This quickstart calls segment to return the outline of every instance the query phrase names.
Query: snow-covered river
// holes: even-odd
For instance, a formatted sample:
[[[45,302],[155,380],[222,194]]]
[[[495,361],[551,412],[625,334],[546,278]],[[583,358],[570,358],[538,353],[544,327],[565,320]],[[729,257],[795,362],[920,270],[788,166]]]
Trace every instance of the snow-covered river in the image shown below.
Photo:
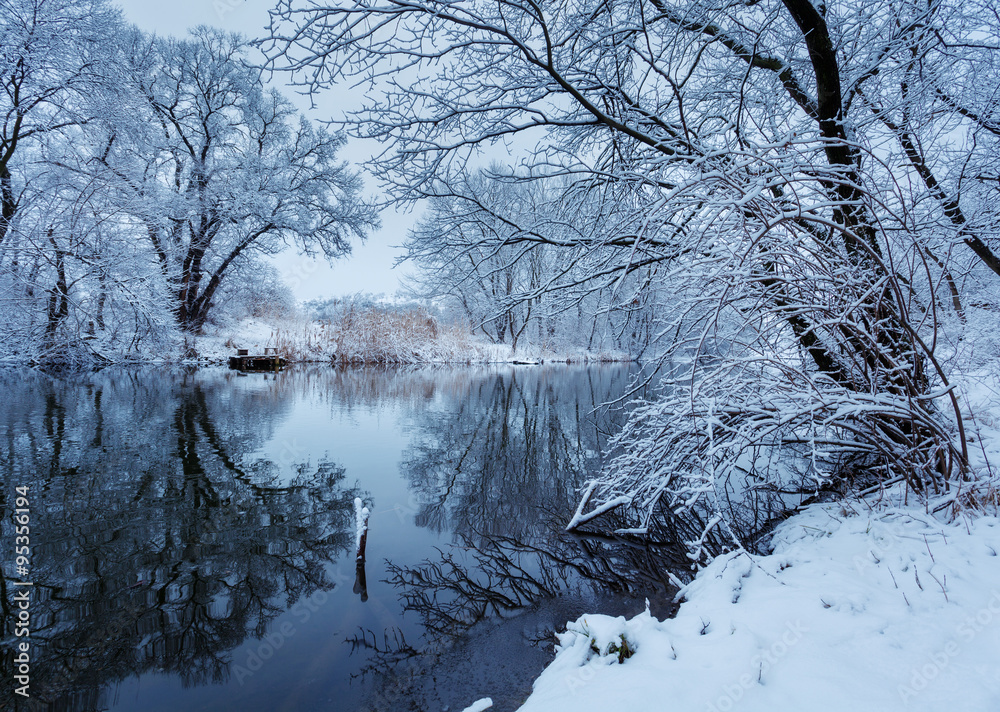
[[[648,597],[662,615],[668,604],[660,551],[562,534],[581,484],[599,469],[608,436],[618,428],[622,414],[597,407],[627,391],[631,370],[619,365],[595,367],[493,367],[398,369],[295,368],[279,374],[242,374],[222,369],[143,368],[65,375],[9,370],[0,372],[0,456],[4,541],[9,541],[15,487],[28,487],[31,524],[31,703],[17,709],[165,711],[459,710],[489,692],[499,710],[515,710],[552,654],[552,631],[587,611],[638,614]],[[360,495],[372,512],[365,567],[355,566],[353,500]],[[0,694],[0,707],[13,707],[10,686]],[[4,654],[10,657],[15,638],[4,640]]]

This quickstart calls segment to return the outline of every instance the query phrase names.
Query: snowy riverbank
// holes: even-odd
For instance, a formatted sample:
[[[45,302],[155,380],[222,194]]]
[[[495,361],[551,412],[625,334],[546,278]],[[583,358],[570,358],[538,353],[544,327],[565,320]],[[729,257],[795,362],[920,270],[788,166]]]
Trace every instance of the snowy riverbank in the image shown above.
[[[251,354],[263,354],[265,348],[275,348],[289,363],[331,363],[341,365],[383,364],[406,365],[412,364],[563,363],[629,362],[633,359],[624,351],[521,341],[516,349],[505,343],[494,343],[471,333],[468,327],[440,322],[424,311],[372,309],[346,309],[334,319],[315,319],[293,315],[283,319],[246,318],[221,325],[207,324],[201,334],[191,335],[175,330],[144,340],[122,341],[113,334],[103,333],[45,349],[40,344],[0,338],[5,348],[0,357],[0,365],[43,365],[87,367],[114,364],[174,364],[197,365],[224,364],[241,349],[248,349]]]
[[[262,353],[265,347],[274,347],[291,362],[313,362],[347,364],[380,363],[388,364],[461,363],[622,362],[630,360],[626,353],[607,351],[594,352],[581,348],[554,348],[532,344],[521,344],[516,350],[507,344],[494,344],[475,337],[457,327],[440,325],[426,318],[418,319],[412,315],[374,312],[360,314],[348,324],[304,320],[276,325],[261,320],[246,319],[230,327],[207,329],[205,335],[191,338],[182,350],[189,362],[223,363],[239,349],[249,349],[251,353]]]
[[[966,711],[1000,709],[1000,520],[964,513],[948,524],[915,506],[896,505],[891,497],[814,506],[783,524],[774,535],[772,554],[760,558],[739,552],[716,559],[683,591],[683,602],[675,618],[661,622],[644,613],[630,620],[590,614],[571,624],[561,638],[557,658],[539,678],[522,712],[572,712],[670,709],[711,712],[733,710],[937,710],[955,707]],[[634,653],[619,665],[623,638]]]

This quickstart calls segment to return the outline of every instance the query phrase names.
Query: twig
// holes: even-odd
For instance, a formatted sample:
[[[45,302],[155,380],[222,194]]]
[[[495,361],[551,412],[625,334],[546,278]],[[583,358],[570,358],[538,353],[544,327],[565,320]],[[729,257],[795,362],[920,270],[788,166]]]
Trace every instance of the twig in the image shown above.
[[[938,584],[941,588],[946,601],[946,602],[950,602],[948,598],[945,586],[942,582],[938,580],[936,576],[932,572],[928,571],[928,573]],[[946,576],[944,576],[945,581],[946,583]]]

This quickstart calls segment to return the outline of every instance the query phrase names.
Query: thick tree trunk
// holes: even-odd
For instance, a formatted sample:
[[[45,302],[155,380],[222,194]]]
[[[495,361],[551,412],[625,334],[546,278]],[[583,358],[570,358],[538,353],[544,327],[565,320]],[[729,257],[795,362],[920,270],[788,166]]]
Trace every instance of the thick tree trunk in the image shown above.
[[[887,273],[874,223],[865,205],[860,176],[860,158],[849,142],[845,123],[842,88],[837,53],[824,17],[811,0],[781,0],[802,33],[808,50],[816,81],[817,95],[817,118],[827,160],[832,170],[824,186],[836,203],[835,220],[844,227],[845,247],[856,268],[860,268],[873,286],[887,276],[885,286],[856,307],[854,319],[876,339],[858,338],[843,325],[839,331],[845,347],[842,354],[831,363],[827,349],[818,350],[813,330],[792,327],[821,370],[838,376],[838,381],[847,388],[865,393],[872,389],[910,398],[914,408],[933,410],[933,401],[921,399],[930,388],[924,360],[915,337],[905,326],[905,317],[892,292],[893,275]],[[929,482],[936,489],[949,474],[948,467],[931,434],[915,421],[902,422],[890,419],[875,425],[887,440],[914,454],[914,471],[907,475],[912,486],[920,489]],[[851,375],[851,363],[863,367],[860,379]]]
[[[105,324],[104,313],[107,297],[106,276],[104,272],[102,271],[99,276],[99,281],[100,289],[98,302],[96,310],[96,318],[97,326],[101,331],[105,331]]]
[[[2,244],[8,233],[17,209],[17,203],[13,189],[12,177],[7,165],[4,164],[0,166],[0,244]]]
[[[186,321],[181,323],[185,325],[185,330],[194,333],[200,332],[204,325],[213,304],[214,297],[229,267],[244,251],[250,247],[261,237],[275,228],[274,224],[268,224],[245,236],[214,271],[205,287],[200,293],[194,292],[185,309]],[[198,259],[198,268],[199,281],[201,276],[200,265],[202,259]]]
[[[784,5],[801,31],[808,50],[816,81],[817,99],[817,117],[820,133],[826,141],[824,148],[829,165],[837,170],[837,180],[826,181],[826,185],[838,201],[838,221],[846,227],[847,249],[858,259],[871,263],[866,253],[869,249],[876,255],[881,255],[881,248],[864,204],[860,183],[858,155],[848,142],[848,137],[844,122],[842,85],[837,54],[825,19],[810,0],[783,0]],[[863,240],[865,247],[855,243],[857,239]]]

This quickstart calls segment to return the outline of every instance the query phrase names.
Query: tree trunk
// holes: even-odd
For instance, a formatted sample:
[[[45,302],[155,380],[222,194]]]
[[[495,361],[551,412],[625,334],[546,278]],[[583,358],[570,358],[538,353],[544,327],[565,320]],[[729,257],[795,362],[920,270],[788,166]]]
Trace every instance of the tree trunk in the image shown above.
[[[0,168],[0,244],[2,244],[8,232],[17,208],[17,202],[14,194],[11,174],[7,165],[3,164]]]
[[[55,264],[57,279],[53,288],[49,290],[49,298],[47,308],[47,321],[45,335],[45,342],[50,347],[55,345],[55,339],[59,326],[69,313],[68,292],[68,285],[65,268],[65,252],[59,248],[54,238],[53,230],[49,229],[49,240],[54,249]]]

